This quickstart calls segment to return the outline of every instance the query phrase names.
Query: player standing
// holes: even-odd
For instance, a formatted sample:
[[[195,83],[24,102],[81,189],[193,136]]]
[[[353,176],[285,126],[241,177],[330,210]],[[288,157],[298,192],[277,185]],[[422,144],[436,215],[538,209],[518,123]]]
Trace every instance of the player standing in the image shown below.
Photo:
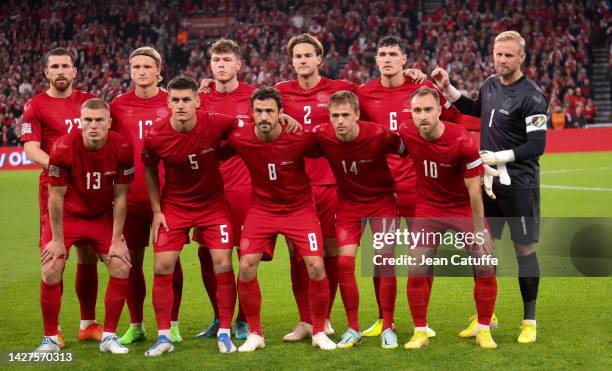
[[[399,38],[394,36],[385,36],[378,41],[375,59],[380,76],[359,87],[356,92],[359,98],[359,103],[362,119],[368,121],[381,124],[389,128],[392,132],[397,133],[399,127],[403,123],[411,120],[410,96],[421,87],[435,88],[430,81],[418,82],[406,77],[402,71],[407,60],[405,43]],[[395,190],[401,217],[410,218],[414,217],[416,197],[416,176],[413,162],[411,158],[402,158],[398,155],[392,154],[388,156],[388,161],[396,186]],[[373,276],[374,283],[379,313],[379,320],[361,334],[366,337],[381,335],[382,330],[382,310],[379,297],[380,285],[380,278],[377,274]],[[442,99],[441,104],[443,105],[442,118],[455,123],[461,114],[448,103]],[[435,336],[435,332],[429,329],[430,336]]]
[[[41,300],[45,337],[36,352],[59,352],[58,335],[58,322],[61,303],[61,281],[70,246],[78,242],[86,242],[92,246],[106,264],[110,275],[105,297],[105,310],[106,314],[100,350],[104,352],[127,353],[128,349],[117,342],[115,331],[126,298],[130,265],[129,252],[122,237],[127,205],[128,184],[133,178],[134,169],[132,148],[129,142],[116,133],[109,133],[111,123],[109,107],[102,99],[93,98],[83,104],[80,117],[82,132],[75,130],[59,138],[54,145],[48,161],[49,201],[49,221],[43,228],[41,256],[42,267]]]
[[[211,57],[211,68],[215,82],[209,86],[211,92],[199,94],[201,103],[199,109],[206,111],[220,113],[235,117],[244,122],[252,122],[251,106],[249,100],[250,96],[255,89],[247,84],[238,81],[238,72],[241,66],[240,48],[234,41],[222,38],[213,43],[210,49]],[[251,200],[251,184],[248,171],[240,157],[236,156],[220,163],[220,169],[223,179],[225,193],[229,206],[235,244],[240,241],[241,231]],[[200,244],[198,251],[201,267],[201,275],[209,298],[213,307],[215,317],[209,326],[195,337],[201,338],[215,337],[219,327],[219,310],[216,298],[216,282],[211,255],[207,247]],[[239,305],[234,329],[236,338],[244,340],[248,336],[249,330],[242,310]],[[203,244],[202,237],[194,233],[194,240]]]
[[[341,294],[348,320],[348,329],[337,346],[341,348],[353,347],[361,338],[358,319],[359,293],[355,275],[355,258],[361,237],[364,219],[368,219],[373,233],[387,231],[397,226],[398,208],[394,193],[394,183],[387,161],[387,155],[393,153],[401,153],[403,146],[399,137],[383,126],[362,121],[358,121],[360,116],[358,98],[354,93],[347,91],[338,91],[329,98],[328,107],[331,124],[324,124],[317,128],[315,135],[338,181],[338,203],[336,209],[336,220],[335,231],[339,248],[338,269],[339,283]],[[382,310],[382,347],[388,349],[397,348],[397,337],[392,327],[396,293],[395,275],[393,270],[389,272],[389,267],[383,267],[378,273],[380,277],[380,302]]]
[[[81,105],[89,99],[96,97],[92,94],[74,89],[73,83],[78,71],[74,65],[74,56],[67,50],[63,48],[55,48],[47,53],[44,60],[44,73],[50,84],[46,92],[36,95],[27,102],[25,106],[20,140],[24,143],[24,149],[29,160],[43,167],[39,180],[40,239],[38,248],[42,248],[42,231],[48,222],[48,166],[50,153],[54,143],[61,136],[81,128],[80,115]],[[81,319],[80,323],[79,340],[94,340],[99,341],[103,331],[102,326],[95,321],[95,317],[98,286],[97,264],[98,260],[96,252],[88,246],[78,244],[77,250],[76,290],[80,305],[80,311]],[[60,333],[58,339],[59,343],[63,348],[63,341]]]
[[[493,57],[496,74],[488,77],[480,88],[478,98],[474,101],[462,95],[451,85],[446,71],[438,68],[432,72],[432,77],[437,85],[461,112],[481,118],[481,142],[482,158],[485,164],[496,166],[501,173],[499,180],[494,180],[493,189],[497,199],[485,199],[485,212],[495,238],[501,238],[505,222],[509,224],[512,239],[519,266],[518,279],[523,303],[524,315],[518,340],[519,344],[536,342],[536,324],[535,315],[540,273],[535,247],[539,237],[540,214],[539,169],[539,158],[545,151],[548,101],[537,85],[521,71],[520,67],[525,58],[525,40],[516,31],[504,31],[495,38]],[[459,336],[474,336],[474,320]]]
[[[304,155],[315,143],[315,138],[304,131],[291,134],[282,131],[279,121],[282,110],[282,101],[278,90],[262,86],[250,97],[255,125],[242,128],[231,134],[227,143],[243,158],[251,176],[253,187],[253,200],[245,221],[240,246],[241,251],[238,290],[242,306],[247,318],[251,331],[245,343],[238,348],[239,352],[248,352],[265,347],[260,318],[261,302],[261,293],[257,277],[257,270],[260,260],[272,260],[277,235],[282,234],[294,245],[294,253],[299,263],[303,260],[308,272],[308,300],[312,317],[312,345],[325,350],[333,350],[337,345],[328,338],[324,331],[325,318],[328,312],[329,284],[324,268],[321,227],[316,212],[309,181],[305,170]]]
[[[448,228],[463,233],[470,232],[475,234],[480,233],[480,238],[486,243],[483,247],[466,242],[468,253],[477,258],[483,255],[493,255],[488,234],[485,230],[484,209],[480,185],[484,171],[477,147],[467,130],[461,126],[440,120],[441,108],[437,91],[429,88],[421,88],[412,94],[411,101],[413,124],[409,123],[402,125],[399,132],[416,167],[417,181],[417,198],[415,214],[417,218],[411,225],[411,231],[427,233],[444,233]],[[423,257],[432,258],[440,242],[434,241],[419,242],[410,252],[412,257],[416,258],[417,265],[411,265],[407,287],[407,295],[415,329],[412,338],[405,345],[405,349],[417,349],[428,345],[427,309],[431,292],[432,266],[421,263]],[[497,348],[491,336],[489,327],[495,303],[497,288],[494,265],[474,265],[475,277],[474,296],[478,314],[476,332],[476,343],[485,348]]]
[[[279,83],[274,86],[281,94],[284,112],[298,121],[306,132],[311,132],[316,125],[328,122],[327,103],[330,96],[338,90],[356,90],[356,84],[342,80],[332,80],[320,75],[319,68],[323,64],[324,50],[319,40],[309,34],[301,34],[290,39],[287,46],[287,51],[292,61],[298,79]],[[338,285],[338,251],[335,239],[334,217],[337,200],[335,179],[327,161],[322,158],[305,158],[306,172],[310,180],[323,235],[325,269],[329,282],[330,289],[329,306],[325,325],[326,335],[332,335],[334,331],[329,320]],[[313,334],[308,299],[308,276],[305,265],[298,262],[293,252],[290,259],[292,287],[301,320],[293,331],[284,337],[284,341],[297,341]]]
[[[237,349],[231,341],[230,327],[236,300],[236,284],[231,260],[232,246],[232,228],[224,194],[217,153],[220,141],[239,125],[238,120],[228,116],[196,110],[200,103],[197,93],[197,83],[191,79],[180,76],[173,79],[168,85],[168,104],[172,112],[171,117],[149,131],[144,144],[143,156],[147,186],[153,212],[154,266],[153,305],[158,325],[158,340],[144,355],[149,356],[158,356],[174,349],[170,336],[170,322],[174,292],[172,283],[175,266],[191,227],[200,227],[205,244],[211,251],[217,283],[217,298],[220,314],[220,328],[217,335],[219,352],[233,352]],[[163,162],[165,173],[165,185],[160,197],[158,165]]]
[[[115,98],[110,106],[113,123],[112,128],[130,141],[135,151],[135,178],[128,194],[128,211],[124,234],[131,256],[132,268],[130,272],[127,302],[130,313],[130,327],[118,341],[125,345],[146,339],[143,321],[143,309],[146,292],[146,286],[143,269],[144,250],[149,244],[153,214],[145,182],[144,165],[140,159],[144,140],[149,130],[167,120],[171,114],[167,101],[168,94],[157,86],[161,78],[162,59],[159,53],[151,47],[142,47],[133,51],[129,57],[130,74],[134,89]],[[178,327],[178,314],[182,295],[183,275],[179,259],[174,270],[173,280],[174,298],[171,321],[171,341],[176,342],[183,341]]]

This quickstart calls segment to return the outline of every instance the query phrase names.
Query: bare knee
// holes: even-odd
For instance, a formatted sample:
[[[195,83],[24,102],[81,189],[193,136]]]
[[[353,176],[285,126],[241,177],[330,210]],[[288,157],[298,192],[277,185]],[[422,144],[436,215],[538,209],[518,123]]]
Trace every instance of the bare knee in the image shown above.
[[[325,274],[323,259],[320,257],[313,257],[311,258],[305,259],[305,261],[310,279],[318,281],[324,278]]]
[[[214,249],[211,253],[213,260],[213,268],[215,273],[218,274],[229,272],[233,269],[232,264],[231,255],[233,250],[219,249]]]
[[[130,270],[130,266],[117,257],[113,257],[107,265],[110,276],[116,278],[128,278]]]
[[[65,259],[58,259],[52,262],[45,264],[42,268],[42,280],[45,284],[50,285],[56,284],[60,282],[62,277],[63,272],[65,265]]]
[[[250,259],[241,258],[240,261],[240,265],[239,276],[240,280],[245,281],[249,281],[255,279],[257,275],[257,263]]]

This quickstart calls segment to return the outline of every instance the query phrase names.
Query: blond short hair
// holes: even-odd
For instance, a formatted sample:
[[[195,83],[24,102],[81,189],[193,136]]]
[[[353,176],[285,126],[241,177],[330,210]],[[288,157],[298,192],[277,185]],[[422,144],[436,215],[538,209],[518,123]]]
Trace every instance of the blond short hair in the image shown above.
[[[514,31],[504,31],[497,35],[495,39],[495,43],[502,41],[516,41],[519,45],[519,51],[520,53],[524,53],[525,49],[525,44],[526,46],[525,40],[518,32]]]
[[[82,104],[81,109],[89,109],[96,110],[103,109],[107,111],[110,111],[109,105],[102,99],[98,98],[91,98],[86,101]]]
[[[162,59],[160,54],[154,48],[150,47],[141,47],[137,49],[136,49],[130,54],[129,58],[130,64],[132,59],[133,58],[137,56],[147,56],[151,58],[155,61],[157,68],[161,68],[162,63]]]

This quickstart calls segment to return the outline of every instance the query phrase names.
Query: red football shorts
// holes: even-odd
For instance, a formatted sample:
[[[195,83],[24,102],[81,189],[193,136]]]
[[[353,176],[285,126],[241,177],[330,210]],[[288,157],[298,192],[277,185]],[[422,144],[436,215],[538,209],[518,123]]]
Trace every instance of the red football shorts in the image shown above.
[[[416,189],[410,191],[398,190],[396,193],[396,197],[399,209],[399,216],[406,218],[411,218],[415,216],[416,200]]]
[[[251,202],[251,189],[240,189],[242,190],[226,191],[225,195],[229,208],[230,217],[233,228],[233,240],[236,245],[240,240],[242,230]],[[205,244],[200,231],[197,227],[193,233],[193,240],[201,244]]]
[[[296,255],[300,259],[304,256],[323,256],[323,241],[320,222],[317,216],[315,206],[312,205],[288,214],[275,214],[257,207],[251,207],[247,215],[243,230],[239,248],[241,255],[263,253],[262,260],[267,261],[272,260],[277,237],[280,233],[293,243]]]
[[[206,205],[199,205],[196,207],[179,207],[162,203],[162,211],[165,216],[169,231],[160,228],[158,234],[154,247],[154,252],[173,251],[181,251],[188,238],[189,230],[193,227],[197,227],[199,231],[199,237],[209,249],[232,249],[233,245],[233,230],[224,195],[209,201]]]
[[[127,245],[130,250],[142,249],[148,246],[151,232],[151,225],[153,217],[150,202],[128,202],[126,219],[123,234]]]
[[[312,190],[319,220],[320,220],[322,232],[325,238],[336,238],[335,229],[335,216],[337,203],[338,199],[337,194],[337,187],[334,185],[319,186],[313,185]]]
[[[364,221],[370,217],[369,222],[372,233],[381,232],[388,232],[393,226],[399,228],[398,213],[398,208],[394,197],[388,197],[378,202],[367,204],[354,203],[354,202],[339,201],[336,213],[336,230],[337,246],[342,247],[348,245],[359,245],[365,224]]]
[[[91,245],[99,255],[107,254],[109,250],[112,238],[113,228],[113,218],[112,211],[102,216],[94,219],[88,219],[78,218],[64,213],[63,223],[63,227],[65,247],[68,255],[71,246],[79,244],[87,245]],[[53,236],[50,222],[46,223],[42,232],[42,238],[41,251],[46,247],[47,243],[51,241]]]

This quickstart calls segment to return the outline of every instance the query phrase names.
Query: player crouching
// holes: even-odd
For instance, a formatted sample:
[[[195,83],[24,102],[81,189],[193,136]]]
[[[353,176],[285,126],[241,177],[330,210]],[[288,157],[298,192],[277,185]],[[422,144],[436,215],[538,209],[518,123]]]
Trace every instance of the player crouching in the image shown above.
[[[50,222],[43,230],[41,261],[42,265],[41,304],[44,326],[44,338],[36,352],[58,352],[58,320],[61,303],[61,280],[70,247],[77,243],[91,243],[107,267],[110,276],[105,297],[105,313],[104,330],[100,346],[101,352],[128,353],[128,348],[118,343],[115,333],[128,290],[128,277],[131,266],[129,252],[122,236],[127,206],[128,183],[133,180],[134,169],[132,147],[126,140],[116,133],[109,132],[111,122],[108,104],[98,98],[86,101],[81,109],[82,132],[76,130],[59,138],[52,149],[49,162],[49,214]]]

